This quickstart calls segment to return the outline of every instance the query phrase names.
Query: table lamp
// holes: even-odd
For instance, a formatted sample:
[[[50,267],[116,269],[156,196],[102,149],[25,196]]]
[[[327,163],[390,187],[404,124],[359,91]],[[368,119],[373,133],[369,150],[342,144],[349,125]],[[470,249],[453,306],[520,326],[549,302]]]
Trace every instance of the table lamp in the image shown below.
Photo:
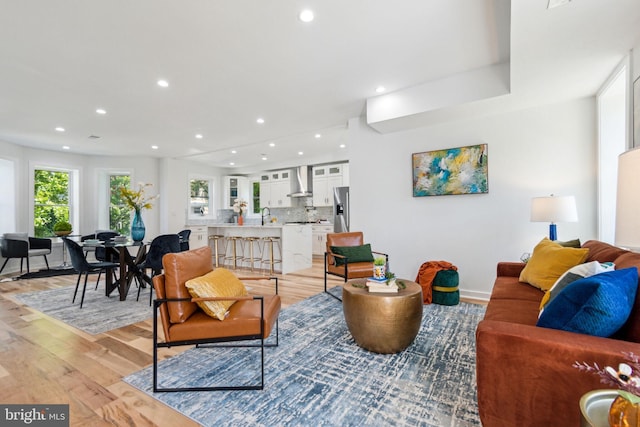
[[[578,219],[575,198],[574,196],[564,196],[560,197],[552,195],[545,197],[536,197],[532,199],[531,210],[531,222],[549,222],[549,240],[557,240],[557,230],[555,222],[577,222]]]
[[[636,148],[620,154],[618,161],[618,176],[616,210],[615,241],[615,245],[631,249],[640,249],[640,149]]]

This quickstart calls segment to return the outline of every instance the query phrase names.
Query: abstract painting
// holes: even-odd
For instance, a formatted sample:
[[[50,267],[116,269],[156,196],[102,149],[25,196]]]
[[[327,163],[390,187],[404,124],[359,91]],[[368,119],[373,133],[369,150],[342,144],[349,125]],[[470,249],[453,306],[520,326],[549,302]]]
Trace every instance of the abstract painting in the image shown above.
[[[417,153],[412,154],[413,176],[413,197],[443,195],[475,194],[488,192],[488,144],[476,145]]]

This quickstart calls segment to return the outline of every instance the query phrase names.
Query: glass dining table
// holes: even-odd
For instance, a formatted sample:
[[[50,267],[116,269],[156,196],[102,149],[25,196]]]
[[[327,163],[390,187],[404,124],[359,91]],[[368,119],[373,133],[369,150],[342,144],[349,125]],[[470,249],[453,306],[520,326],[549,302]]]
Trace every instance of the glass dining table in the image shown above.
[[[140,273],[137,266],[145,260],[147,252],[148,242],[136,242],[129,240],[123,242],[106,241],[92,246],[99,247],[104,247],[109,258],[118,260],[119,264],[119,278],[116,278],[113,268],[107,272],[105,282],[105,295],[110,296],[113,291],[117,289],[119,294],[120,301],[126,300],[131,284],[136,276]],[[135,256],[132,255],[129,249],[138,247]],[[145,285],[140,281],[139,286]]]

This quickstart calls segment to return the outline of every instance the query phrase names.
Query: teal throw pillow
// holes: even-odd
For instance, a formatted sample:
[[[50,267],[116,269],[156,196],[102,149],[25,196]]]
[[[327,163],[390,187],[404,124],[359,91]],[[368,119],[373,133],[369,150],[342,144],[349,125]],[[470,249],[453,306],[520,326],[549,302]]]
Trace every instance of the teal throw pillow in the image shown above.
[[[340,255],[347,257],[347,263],[364,262],[373,262],[373,256],[370,244],[366,244],[361,246],[331,246],[331,252]],[[336,265],[342,265],[346,262],[341,258],[335,257]]]
[[[556,241],[556,243],[557,243],[564,247],[579,248],[581,248],[581,244],[580,239],[572,239],[574,240],[564,241]]]
[[[559,293],[545,308],[537,322],[537,326],[603,337],[609,337],[619,330],[629,317],[633,306],[638,285],[638,271],[636,267],[597,274],[572,282]]]

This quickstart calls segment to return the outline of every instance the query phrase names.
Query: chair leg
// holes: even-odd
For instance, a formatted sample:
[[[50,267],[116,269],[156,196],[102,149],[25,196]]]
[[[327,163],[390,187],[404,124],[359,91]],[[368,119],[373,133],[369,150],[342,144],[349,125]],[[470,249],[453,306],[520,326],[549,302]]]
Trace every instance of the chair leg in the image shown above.
[[[48,271],[50,269],[46,255],[42,255],[44,256],[44,258],[46,265]]]
[[[82,273],[81,272],[78,276],[77,282],[76,285],[74,292],[73,301],[72,299],[72,304],[76,302],[75,301],[79,285],[81,277],[82,277]]]
[[[101,276],[102,270],[99,270],[99,274],[96,282],[95,290],[97,290],[99,285],[100,278]]]
[[[29,257],[26,257],[27,271],[27,273],[30,273],[30,264]]]
[[[0,274],[1,274],[7,263],[10,258],[8,258],[6,259],[5,260],[3,264],[1,269],[0,267]]]
[[[87,282],[88,278],[88,272],[85,272],[85,277],[83,289],[81,298],[80,309],[82,308],[83,303],[85,295]]]
[[[23,269],[23,264],[24,258],[21,258],[20,263],[20,272],[22,275]]]

